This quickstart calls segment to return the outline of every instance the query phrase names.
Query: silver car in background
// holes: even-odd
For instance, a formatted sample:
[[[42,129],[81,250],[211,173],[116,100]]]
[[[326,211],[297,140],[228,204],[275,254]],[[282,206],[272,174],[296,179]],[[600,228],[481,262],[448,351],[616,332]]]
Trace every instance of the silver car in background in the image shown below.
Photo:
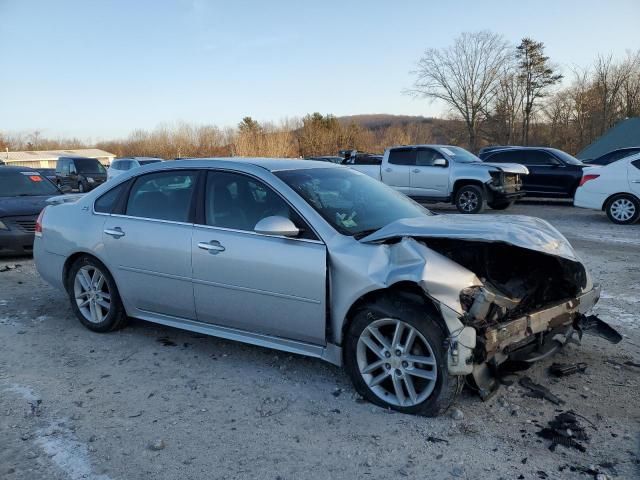
[[[92,331],[105,332],[120,328],[132,317],[178,328],[324,359],[345,368],[359,393],[376,404],[403,412],[436,415],[451,405],[468,375],[485,397],[498,387],[492,372],[509,357],[531,362],[549,355],[578,332],[595,325],[612,340],[619,340],[599,318],[586,316],[600,295],[568,241],[547,222],[531,217],[436,215],[377,180],[345,167],[306,160],[232,158],[158,163],[127,172],[74,202],[48,206],[39,217],[34,251],[37,269],[45,280],[68,294],[73,310],[81,322]]]
[[[158,163],[164,161],[163,159],[154,157],[132,157],[128,158],[115,158],[107,170],[107,180],[110,180],[125,172],[138,167],[154,163]]]

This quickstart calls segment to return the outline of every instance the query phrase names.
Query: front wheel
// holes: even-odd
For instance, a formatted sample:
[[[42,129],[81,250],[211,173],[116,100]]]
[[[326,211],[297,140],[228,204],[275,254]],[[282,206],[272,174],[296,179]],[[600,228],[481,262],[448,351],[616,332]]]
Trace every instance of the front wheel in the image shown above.
[[[608,217],[613,223],[627,225],[635,223],[640,216],[640,203],[636,197],[628,194],[619,194],[611,198],[607,203],[605,207],[605,210]]]
[[[476,185],[464,185],[458,189],[455,195],[455,205],[460,213],[469,214],[476,214],[483,211],[485,202],[485,197],[483,189]]]
[[[379,311],[373,305],[359,312],[354,318],[345,340],[345,367],[358,393],[374,404],[406,413],[435,416],[445,411],[454,402],[461,385],[461,378],[449,375],[447,367],[445,342],[446,336],[438,322],[428,316],[402,308],[392,314]]]
[[[510,201],[502,201],[488,202],[489,207],[495,210],[505,210],[511,206],[516,202],[512,200]]]

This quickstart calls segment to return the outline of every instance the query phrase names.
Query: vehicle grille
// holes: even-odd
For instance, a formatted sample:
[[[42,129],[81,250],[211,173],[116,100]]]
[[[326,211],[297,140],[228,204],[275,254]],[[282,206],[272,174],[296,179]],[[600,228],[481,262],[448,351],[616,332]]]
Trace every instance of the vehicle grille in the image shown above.
[[[504,185],[507,187],[520,187],[522,184],[522,182],[519,174],[505,174],[504,177]]]
[[[24,217],[10,217],[6,219],[9,227],[10,228],[23,231],[29,233],[35,233],[36,217],[34,216]]]

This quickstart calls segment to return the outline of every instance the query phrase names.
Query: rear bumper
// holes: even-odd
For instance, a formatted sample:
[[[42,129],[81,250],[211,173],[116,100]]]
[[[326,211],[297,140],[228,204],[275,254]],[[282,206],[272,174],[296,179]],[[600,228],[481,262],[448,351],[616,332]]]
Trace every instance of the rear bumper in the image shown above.
[[[33,252],[36,268],[41,277],[49,284],[58,289],[64,291],[65,287],[63,281],[64,266],[66,259],[64,256],[59,255],[46,251],[43,240],[40,238],[36,238],[33,247]]]
[[[605,198],[606,200],[606,195],[587,191],[579,187],[576,191],[574,198],[574,206],[584,208],[599,210],[603,209]]]

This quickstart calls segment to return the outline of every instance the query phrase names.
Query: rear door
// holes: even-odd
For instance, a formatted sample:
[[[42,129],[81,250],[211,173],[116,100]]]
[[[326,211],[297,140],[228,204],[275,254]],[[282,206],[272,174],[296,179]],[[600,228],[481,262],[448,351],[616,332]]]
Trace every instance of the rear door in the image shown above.
[[[410,175],[412,195],[439,198],[444,198],[448,196],[449,188],[449,161],[439,152],[432,148],[427,148],[421,147],[416,149],[416,160],[415,167],[411,169]],[[434,166],[433,164],[436,159],[442,159],[446,161],[446,166]]]
[[[201,224],[195,224],[192,244],[194,293],[198,320],[217,325],[322,345],[325,341],[326,315],[326,247],[286,201],[272,189],[258,179],[239,172],[210,171],[207,176],[203,213]],[[274,215],[289,217],[304,232],[298,239],[254,233],[254,227],[260,219]]]
[[[411,170],[416,167],[416,148],[394,148],[389,151],[387,163],[382,165],[381,176],[384,183],[407,195],[412,195],[413,191],[411,184]]]
[[[118,213],[109,215],[104,225],[103,239],[106,257],[123,296],[130,304],[140,311],[191,319],[196,318],[191,277],[191,242],[193,233],[192,204],[198,173],[192,169],[149,173],[138,177],[133,182],[129,192]]]

